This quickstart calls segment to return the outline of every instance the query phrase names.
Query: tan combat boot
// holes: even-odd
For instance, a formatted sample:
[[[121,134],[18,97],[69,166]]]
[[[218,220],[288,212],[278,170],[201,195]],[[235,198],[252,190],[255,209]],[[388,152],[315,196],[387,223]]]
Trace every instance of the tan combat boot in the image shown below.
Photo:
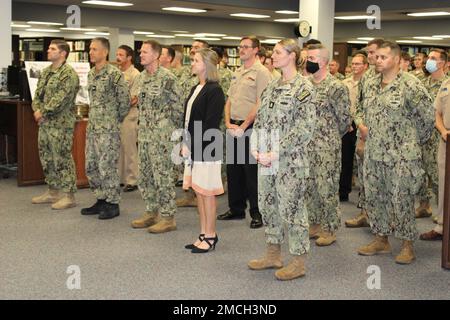
[[[193,191],[191,190],[189,190],[189,191],[184,194],[186,194],[185,197],[176,200],[176,203],[177,207],[197,207],[197,200]]]
[[[160,218],[158,213],[155,213],[145,212],[142,217],[133,221],[132,220],[131,226],[136,229],[147,228],[154,225],[158,222]]]
[[[312,224],[314,225],[310,225],[309,232],[309,238],[311,239],[315,239],[319,238],[322,231],[321,225],[317,224]]]
[[[392,253],[391,252],[391,247],[387,236],[378,236],[377,234],[374,241],[373,241],[369,244],[360,248],[358,251],[359,254],[365,256],[372,256],[378,254]]]
[[[416,218],[427,218],[432,216],[432,210],[429,201],[422,201],[421,200],[420,205],[416,210]]]
[[[302,277],[306,274],[305,265],[305,256],[294,256],[287,266],[279,270],[275,273],[275,277],[279,280],[281,281],[285,281],[292,280],[297,278]]]
[[[395,258],[396,263],[405,265],[406,264],[410,264],[415,260],[415,256],[413,246],[413,242],[411,241],[403,241],[402,249],[399,255]]]
[[[71,208],[76,207],[76,203],[74,193],[64,193],[64,196],[57,202],[52,205],[52,209],[55,210],[63,210]]]
[[[316,245],[319,246],[329,246],[335,242],[336,242],[336,237],[335,233],[329,232],[325,232],[325,231],[321,233],[319,237],[316,241]]]
[[[252,270],[259,270],[270,269],[274,268],[278,269],[283,267],[283,263],[281,257],[281,246],[276,244],[268,244],[266,253],[264,257],[260,259],[252,260],[248,263],[248,267]]]
[[[171,217],[161,217],[161,219],[154,225],[147,229],[149,233],[159,234],[168,232],[173,231],[177,229],[176,224],[175,218],[173,216]]]
[[[345,221],[345,224],[347,228],[359,228],[368,227],[370,226],[368,222],[368,216],[365,210],[362,210],[360,214],[354,218],[349,220]]]
[[[51,204],[56,203],[59,199],[60,195],[59,194],[59,190],[55,189],[49,188],[43,195],[32,198],[32,204]]]

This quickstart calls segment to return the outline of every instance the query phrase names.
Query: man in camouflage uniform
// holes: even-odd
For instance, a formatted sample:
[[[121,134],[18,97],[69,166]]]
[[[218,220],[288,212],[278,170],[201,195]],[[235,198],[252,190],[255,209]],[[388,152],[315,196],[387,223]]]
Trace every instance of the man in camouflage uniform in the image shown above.
[[[312,75],[310,79],[314,85],[317,92],[317,97],[316,101],[318,122],[314,135],[309,147],[311,160],[311,175],[309,180],[308,197],[307,201],[310,226],[310,237],[316,240],[317,246],[328,246],[336,241],[336,232],[340,225],[339,199],[338,195],[341,167],[341,153],[342,137],[351,130],[352,118],[350,114],[350,102],[349,91],[343,83],[332,76],[327,70],[329,59],[329,51],[321,45],[310,45],[308,49],[307,71]]]
[[[193,74],[190,67],[186,67],[182,73],[179,79],[180,88],[181,92],[181,102],[183,106],[184,106],[192,88],[198,84],[198,78]],[[191,188],[189,191],[184,192],[184,197],[176,200],[177,207],[197,207],[197,201],[195,197],[195,194]],[[195,40],[192,45],[190,53],[190,57],[192,61],[196,52],[201,49],[209,48],[209,44],[205,41],[201,40]],[[177,167],[179,174],[183,175],[184,171],[184,165],[182,165]]]
[[[437,199],[438,193],[438,168],[436,158],[438,150],[440,135],[439,131],[435,129],[429,141],[422,145],[422,153],[423,167],[425,171],[425,177],[424,182],[419,192],[418,197],[421,205],[416,210],[416,218],[423,218],[430,217],[432,213],[430,202],[433,193]],[[444,69],[446,65],[447,57],[447,53],[441,49],[433,49],[429,52],[426,68],[430,75],[423,80],[423,84],[433,99],[435,100],[442,84],[447,78]]]
[[[401,49],[396,43],[386,42],[377,50],[377,60],[376,69],[381,73],[370,79],[363,90],[364,100],[357,107],[355,123],[359,126],[362,137],[366,140],[366,151],[364,159],[364,180],[366,192],[366,202],[372,231],[375,235],[375,240],[369,244],[360,248],[357,253],[366,256],[391,252],[391,247],[388,240],[388,236],[395,230],[395,236],[403,241],[402,249],[395,261],[400,264],[410,264],[415,258],[413,247],[413,242],[417,236],[417,230],[414,212],[414,200],[422,182],[423,174],[420,145],[424,143],[429,139],[434,127],[434,117],[431,98],[427,91],[417,78],[400,70],[400,59]]]
[[[161,53],[161,45],[155,41],[145,41],[141,49],[141,63],[145,69],[137,80],[137,84],[139,116],[139,132],[138,136],[139,148],[139,173],[138,184],[144,201],[146,205],[146,211],[142,217],[132,222],[132,228],[148,228],[149,233],[163,233],[176,230],[175,213],[176,213],[175,188],[173,181],[174,171],[174,166],[171,155],[175,145],[171,140],[173,132],[182,126],[183,118],[183,106],[180,101],[181,96],[176,77],[168,70],[159,66],[159,57]]]
[[[328,67],[329,67],[329,71],[332,76],[341,81],[345,79],[345,76],[340,73],[339,72],[340,64],[337,60],[333,59],[332,59]]]
[[[96,65],[88,74],[88,87],[90,99],[89,118],[87,133],[86,158],[86,172],[91,189],[98,200],[91,208],[86,208],[81,211],[82,215],[94,215],[99,214],[99,219],[104,220],[111,219],[120,215],[119,203],[120,199],[120,182],[118,166],[120,151],[120,126],[130,110],[130,98],[129,89],[120,70],[106,62],[110,48],[109,41],[104,38],[96,38],[91,41],[90,52],[91,62]]]
[[[281,268],[283,264],[281,257],[281,245],[284,240],[284,226],[286,222],[288,229],[289,250],[293,258],[289,265],[275,273],[278,280],[291,280],[305,275],[304,260],[310,249],[308,215],[305,199],[309,173],[310,159],[308,152],[308,145],[313,137],[315,127],[318,121],[316,111],[315,90],[312,84],[296,70],[297,55],[293,60],[282,44],[295,48],[296,40],[290,39],[281,41],[275,48],[274,58],[278,61],[286,63],[286,59],[292,59],[288,65],[283,67],[283,77],[272,81],[262,94],[260,107],[258,110],[251,139],[251,152],[258,161],[258,201],[264,223],[267,247],[266,256],[261,259],[253,260],[248,263],[248,267],[253,270],[260,270],[272,268]],[[299,54],[301,48],[297,47],[296,53]]]
[[[75,165],[72,156],[73,135],[75,122],[75,101],[79,86],[79,77],[72,67],[65,63],[71,49],[64,40],[54,40],[48,48],[48,60],[52,62],[52,65],[44,69],[39,79],[32,106],[35,119],[39,126],[39,136],[38,141],[40,158],[47,184],[49,188],[47,192],[41,196],[32,199],[32,204],[45,204],[52,203],[52,209],[59,210],[75,207],[76,179]],[[60,200],[59,191],[63,191],[64,195]]]
[[[363,165],[365,149],[365,141],[362,139],[360,134],[358,134],[357,147],[356,149],[358,170],[359,194],[358,204],[357,207],[361,209],[361,212],[355,217],[346,221],[345,222],[346,227],[351,228],[369,227],[365,193],[364,182]],[[356,103],[356,105],[362,103],[365,98],[363,95],[364,89],[367,83],[370,83],[370,79],[374,77],[379,73],[376,70],[376,52],[385,40],[377,38],[369,42],[367,48],[367,59],[369,64],[369,68],[359,82]]]

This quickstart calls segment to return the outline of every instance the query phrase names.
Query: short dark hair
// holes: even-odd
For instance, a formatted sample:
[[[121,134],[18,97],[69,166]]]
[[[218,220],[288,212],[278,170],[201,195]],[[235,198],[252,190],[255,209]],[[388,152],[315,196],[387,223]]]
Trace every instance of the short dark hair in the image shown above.
[[[61,51],[65,51],[66,53],[66,59],[67,59],[70,53],[70,47],[66,41],[61,39],[56,39],[51,41],[51,44],[56,45],[59,50]]]
[[[92,42],[97,42],[101,43],[102,46],[106,49],[107,49],[108,53],[110,52],[110,43],[108,39],[103,37],[97,37],[92,40]]]
[[[305,46],[307,47],[311,45],[323,44],[321,43],[322,42],[316,39],[311,39],[305,42]]]
[[[250,40],[252,43],[252,47],[255,48],[260,48],[260,41],[256,36],[250,35],[252,36],[247,36],[243,37],[240,41],[242,42],[244,40]]]
[[[160,43],[154,40],[147,40],[143,42],[143,46],[145,44],[150,45],[155,52],[158,52],[158,57],[160,56],[162,51],[162,47]]]
[[[438,52],[440,55],[441,60],[443,60],[445,62],[449,61],[448,60],[448,55],[446,51],[442,49],[437,48],[433,48],[430,50],[430,54],[432,52]]]
[[[380,38],[376,38],[368,42],[367,46],[376,45],[378,49],[379,48],[382,46],[385,41],[384,39]]]
[[[223,48],[219,47],[214,47],[210,48],[214,51],[215,51],[219,58],[219,60],[222,60],[224,55],[224,51]]]
[[[257,56],[262,57],[266,57],[266,49],[264,47],[260,47],[259,52],[258,50]]]
[[[194,42],[199,42],[203,44],[203,48],[209,48],[210,46],[208,42],[204,40],[198,39],[194,39]]]
[[[401,53],[402,51],[400,47],[397,43],[389,41],[385,41],[379,48],[379,49],[383,48],[389,48],[393,53],[399,57],[401,57]]]
[[[401,56],[401,58],[405,61],[411,61],[411,57],[408,52],[404,51],[402,51]]]
[[[126,53],[127,57],[131,57],[132,58],[131,61],[134,65],[135,56],[134,51],[131,47],[130,47],[127,45],[120,45],[118,49],[124,50]]]
[[[170,57],[170,62],[174,62],[173,61],[175,58],[175,51],[172,47],[168,46],[164,46],[161,48],[167,49],[168,53],[168,54]]]

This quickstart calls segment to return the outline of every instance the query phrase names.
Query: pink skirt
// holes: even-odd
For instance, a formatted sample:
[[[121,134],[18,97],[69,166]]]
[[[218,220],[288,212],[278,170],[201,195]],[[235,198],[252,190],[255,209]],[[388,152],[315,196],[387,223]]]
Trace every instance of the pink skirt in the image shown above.
[[[213,196],[222,195],[224,191],[221,174],[221,168],[222,162],[218,161],[216,162],[195,162],[191,165],[185,164],[184,176],[183,183],[183,189],[187,191],[190,187],[196,192],[202,195],[207,196]]]

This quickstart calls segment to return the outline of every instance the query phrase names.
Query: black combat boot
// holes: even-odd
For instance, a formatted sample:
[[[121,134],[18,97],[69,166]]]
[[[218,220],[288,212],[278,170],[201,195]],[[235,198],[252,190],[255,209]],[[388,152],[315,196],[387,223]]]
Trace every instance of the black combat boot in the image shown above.
[[[97,201],[93,206],[89,208],[85,208],[81,210],[81,214],[86,216],[91,215],[95,215],[100,214],[104,205],[106,204],[106,201],[104,200],[97,200]]]
[[[113,204],[106,202],[105,201],[105,205],[103,207],[101,213],[100,211],[99,219],[102,220],[107,220],[112,219],[120,215],[120,209],[118,204]]]

